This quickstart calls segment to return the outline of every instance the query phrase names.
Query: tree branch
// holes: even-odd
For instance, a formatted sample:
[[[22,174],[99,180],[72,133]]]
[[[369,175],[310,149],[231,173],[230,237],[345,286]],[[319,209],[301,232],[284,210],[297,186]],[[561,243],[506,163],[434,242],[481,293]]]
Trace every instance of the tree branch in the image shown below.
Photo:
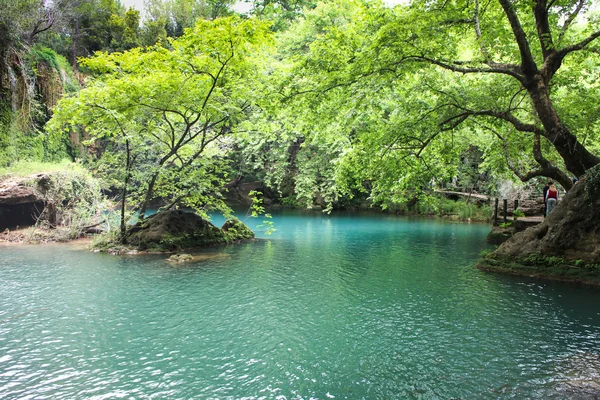
[[[510,0],[499,0],[504,12],[508,19],[520,51],[521,57],[521,68],[523,73],[527,76],[534,75],[538,70],[531,52],[530,46],[526,35],[523,29],[516,13],[513,5]]]
[[[561,59],[565,57],[568,54],[572,52],[581,50],[587,46],[590,43],[600,36],[600,30],[595,32],[586,38],[575,44],[566,47],[562,49],[557,52]]]
[[[551,54],[546,58],[543,66],[542,67],[542,73],[546,82],[548,82],[560,67],[563,60],[569,53],[582,50],[586,48],[586,46],[600,36],[600,31],[597,31],[592,34],[586,38],[579,42],[569,46],[565,47],[560,50],[551,52]]]
[[[537,0],[533,8],[538,37],[541,47],[544,60],[547,59],[554,50],[554,46],[548,18],[548,10],[546,0]]]
[[[488,62],[491,58],[488,52],[485,48],[482,41],[482,35],[479,16],[479,0],[475,0],[475,9],[473,19],[474,27],[476,36],[479,46],[481,52],[485,61]]]
[[[534,159],[540,166],[540,168],[523,173],[511,162],[508,146],[508,140],[491,127],[483,125],[479,125],[492,132],[502,143],[504,153],[507,167],[523,182],[527,182],[533,178],[543,176],[557,181],[568,191],[572,186],[572,182],[568,175],[545,158],[542,153],[540,141],[541,137],[539,133],[534,133],[533,151]]]
[[[537,133],[542,134],[544,130],[532,124],[524,123],[513,115],[508,111],[482,110],[476,111],[462,108],[463,112],[448,118],[439,124],[442,129],[448,130],[443,126],[449,124],[451,130],[470,117],[475,116],[487,116],[503,120],[508,122],[517,130],[523,132]],[[460,121],[457,124],[456,121]]]
[[[469,66],[464,68],[465,65],[470,65],[470,62],[460,61],[450,61],[438,60],[425,56],[411,55],[413,56],[407,56],[395,64],[398,65],[405,61],[415,60],[416,61],[421,61],[436,65],[455,72],[465,73],[495,73],[508,75],[513,77],[522,82],[524,78],[520,72],[520,68],[518,66],[511,64],[496,63],[491,61],[486,62],[487,68]]]
[[[562,40],[566,32],[570,26],[582,9],[585,3],[585,0],[579,0],[575,9],[567,18],[564,23],[560,33],[559,32],[558,41],[559,44]]]
[[[55,17],[55,13],[51,10],[46,9],[38,20],[37,20],[28,36],[28,43],[32,44],[36,35],[40,33],[44,32],[50,29],[54,24],[56,19]],[[42,3],[42,7],[45,7],[43,1]]]

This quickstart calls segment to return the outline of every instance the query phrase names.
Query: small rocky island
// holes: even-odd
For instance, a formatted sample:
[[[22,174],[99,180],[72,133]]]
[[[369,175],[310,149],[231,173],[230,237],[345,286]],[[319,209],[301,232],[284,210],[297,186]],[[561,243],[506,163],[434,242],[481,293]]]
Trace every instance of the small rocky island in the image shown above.
[[[171,252],[204,247],[214,245],[234,243],[255,238],[254,232],[238,219],[230,219],[220,228],[205,220],[195,213],[182,210],[166,210],[150,216],[129,229],[126,240],[126,245],[120,246],[111,246],[104,249],[111,253],[135,252],[139,251],[150,252]]]

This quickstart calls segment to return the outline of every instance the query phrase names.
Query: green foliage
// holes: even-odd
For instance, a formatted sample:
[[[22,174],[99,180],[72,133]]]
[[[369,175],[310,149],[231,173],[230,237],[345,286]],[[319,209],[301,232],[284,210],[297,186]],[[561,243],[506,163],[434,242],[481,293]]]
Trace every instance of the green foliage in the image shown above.
[[[132,207],[143,211],[150,200],[160,198],[170,207],[191,207],[205,216],[209,210],[227,211],[219,190],[232,176],[257,179],[278,192],[287,204],[327,210],[356,200],[405,213],[455,216],[461,219],[489,219],[489,209],[433,198],[431,189],[448,187],[494,192],[500,180],[540,168],[532,150],[531,128],[542,129],[541,119],[522,84],[510,74],[489,71],[512,63],[521,68],[521,53],[502,7],[497,1],[485,6],[465,0],[404,3],[392,9],[377,1],[251,0],[253,18],[216,18],[232,15],[233,0],[148,0],[141,28],[139,11],[125,9],[118,0],[83,0],[51,3],[62,14],[61,27],[38,37],[65,56],[97,54],[81,62],[83,70],[90,75],[81,94],[64,58],[41,46],[33,46],[25,66],[38,74],[48,69],[61,72],[62,92],[75,94],[62,102],[45,135],[41,133],[41,122],[49,115],[51,102],[36,97],[27,102],[27,111],[18,115],[6,104],[0,104],[0,167],[20,158],[47,160],[79,155],[73,143],[87,137],[95,158],[90,165]],[[558,115],[588,149],[600,152],[599,56],[593,52],[569,52],[547,86]],[[548,8],[556,48],[565,48],[598,30],[599,19],[583,0],[581,12],[564,35],[560,34],[570,11],[559,3]],[[28,9],[35,17],[46,6],[27,1],[8,5],[1,13],[6,26],[20,26],[21,37],[35,18],[16,15]],[[515,3],[514,13],[519,17],[536,60],[544,59],[530,7]],[[542,138],[539,149],[548,162],[564,169],[564,162],[551,141]],[[53,98],[59,85],[48,85],[49,79],[37,81],[45,98]],[[277,30],[277,54],[265,50],[273,39],[269,32]],[[529,127],[525,132],[504,117],[506,112]]]
[[[25,177],[34,174],[49,174],[61,171],[76,171],[79,173],[85,173],[86,170],[81,166],[74,163],[66,158],[58,162],[51,162],[29,161],[21,160],[11,164],[9,167],[0,168],[0,181],[12,177]]]
[[[249,216],[255,218],[265,213],[265,209],[263,205],[263,201],[261,197],[262,193],[261,191],[251,190],[248,195],[252,199],[252,203],[247,213],[247,217]]]
[[[219,230],[216,230],[209,235],[206,235],[202,233],[194,234],[187,234],[173,235],[169,233],[165,233],[158,244],[159,247],[147,249],[151,251],[171,251],[208,245],[224,243],[226,241],[224,233]],[[142,250],[145,250],[142,246]]]
[[[70,138],[65,135],[43,134],[43,126],[49,117],[54,106],[65,92],[72,92],[78,90],[78,83],[74,78],[71,68],[63,57],[57,54],[52,50],[39,45],[17,50],[13,48],[11,58],[13,62],[5,73],[16,79],[7,81],[10,94],[5,97],[0,96],[0,167],[6,167],[19,160],[46,161],[58,161],[71,156],[71,145]]]
[[[94,236],[91,247],[95,250],[102,251],[107,251],[107,252],[111,249],[115,248],[115,245],[120,242],[121,238],[120,237],[120,233],[118,229],[113,229],[111,230],[105,230],[102,234]]]
[[[459,220],[465,221],[469,220],[476,221],[489,221],[491,214],[491,207],[487,205],[481,205],[467,204],[463,201],[455,201],[439,195],[430,195],[424,196],[422,195],[399,203],[390,205],[388,210],[402,215],[426,215],[448,217],[454,217]]]
[[[74,165],[69,167],[57,170],[40,179],[36,178],[31,181],[32,188],[38,193],[38,197],[44,201],[44,209],[36,225],[52,229],[60,227],[59,232],[67,238],[72,239],[79,237],[84,232],[86,227],[101,223],[104,218],[102,214],[108,205],[101,192],[99,181],[91,176],[89,172]]]
[[[519,218],[525,217],[525,213],[523,211],[518,208],[514,210],[512,214],[515,220],[517,220]]]
[[[254,232],[243,223],[236,218],[227,220],[223,227],[224,232],[226,241],[230,243],[236,242],[242,240],[246,240],[254,238]]]
[[[296,196],[291,196],[282,197],[280,201],[282,206],[293,208],[300,208],[301,206],[300,204],[295,197]]]
[[[114,14],[111,15],[109,21],[109,25],[111,32],[110,49],[114,51],[122,51],[134,48],[140,46],[139,30],[140,16],[140,12],[131,8],[124,13],[124,15]]]
[[[508,221],[507,222],[503,222],[499,224],[499,227],[502,228],[507,228],[512,226],[512,222]]]
[[[59,57],[55,51],[47,47],[39,46],[41,45],[36,45],[31,49],[30,54],[33,58],[35,63],[44,62],[48,66],[56,70],[60,70],[61,66],[58,61],[58,57]]]
[[[74,75],[71,65],[66,58],[50,48],[37,44],[29,50],[28,56],[30,57],[32,70],[37,76],[37,80],[40,81],[40,86],[52,85],[55,82],[43,82],[45,78],[47,80],[55,78],[61,85],[61,87],[53,89],[61,92],[57,95],[61,98],[63,93],[76,93],[79,89],[79,84]],[[40,71],[39,64],[43,63],[48,67],[52,69],[56,76],[47,77],[38,75]],[[53,107],[58,100],[58,98],[52,103],[48,105],[49,108]]]
[[[134,49],[121,53],[100,53],[82,62],[94,76],[88,80],[87,87],[75,96],[62,100],[48,126],[48,131],[57,134],[84,126],[94,145],[105,148],[93,167],[121,196],[125,192],[125,201],[144,216],[147,206],[153,199],[160,198],[170,207],[185,206],[204,216],[211,210],[228,211],[219,192],[227,179],[229,162],[227,150],[231,147],[239,125],[255,112],[262,67],[258,56],[269,47],[270,35],[267,24],[252,19],[227,18],[211,21],[200,21],[182,37],[148,49]]]
[[[484,258],[488,256],[492,253],[492,250],[490,249],[485,249],[481,251],[479,255],[482,258]]]
[[[536,253],[533,253],[523,258],[523,262],[527,263],[527,265],[534,265],[543,264],[549,266],[558,266],[562,265],[567,264],[566,260],[564,258],[555,256],[548,256]]]
[[[303,10],[314,8],[317,4],[317,1],[313,0],[246,0],[247,3],[253,3],[251,14],[262,19],[267,19],[273,21],[272,29],[275,31],[283,31],[289,28],[293,22],[303,15]]]
[[[248,196],[252,199],[252,203],[246,215],[246,220],[248,217],[257,218],[261,216],[265,218],[259,226],[255,227],[260,230],[264,229],[266,234],[270,235],[276,231],[276,229],[272,220],[272,214],[266,213],[261,196],[262,196],[262,192],[258,191],[250,191]]]
[[[192,28],[199,19],[212,20],[216,18],[230,16],[232,13],[230,7],[236,2],[233,0],[147,0],[145,4],[147,18],[143,25],[150,31],[156,31],[158,26],[162,25],[166,36],[174,38],[180,37],[185,33],[185,29]]]
[[[15,43],[21,40],[29,40],[33,27],[36,22],[47,23],[47,14],[51,11],[52,5],[47,5],[46,2],[41,2],[37,0],[0,0],[0,48],[11,42]]]
[[[530,97],[520,82],[508,73],[495,73],[485,59],[520,65],[520,52],[504,11],[497,2],[480,8],[477,2],[414,2],[391,9],[377,2],[336,0],[321,3],[279,36],[279,56],[273,62],[272,81],[281,97],[266,101],[269,115],[257,124],[261,137],[249,143],[269,150],[257,163],[266,170],[267,180],[285,196],[290,182],[299,201],[310,208],[321,200],[328,206],[341,196],[351,197],[355,192],[367,192],[372,202],[386,208],[426,195],[430,182],[448,182],[459,175],[460,187],[480,186],[493,192],[499,180],[539,169],[538,161],[532,151],[531,127],[541,125]],[[591,53],[577,53],[565,58],[550,87],[558,111],[570,119],[568,125],[578,137],[595,137],[584,145],[593,150],[598,148],[597,130],[588,128],[598,124],[600,113],[589,112],[581,98],[598,98],[600,88],[594,81],[600,67],[599,58]],[[535,60],[542,58],[530,9],[516,6],[515,11],[525,27]],[[579,41],[598,28],[597,20],[589,19],[589,27],[575,23],[563,38],[562,47]],[[564,169],[563,161],[552,142],[542,137],[540,147],[546,161]],[[567,17],[566,8],[550,7],[550,23],[555,33],[563,29],[557,21]],[[529,132],[520,132],[521,127],[504,118],[507,109],[516,120],[528,125]],[[472,19],[476,10],[481,34],[474,29],[474,24],[456,23]],[[301,149],[290,158],[290,150],[299,140]],[[466,208],[459,211],[463,218],[469,218],[470,210]]]

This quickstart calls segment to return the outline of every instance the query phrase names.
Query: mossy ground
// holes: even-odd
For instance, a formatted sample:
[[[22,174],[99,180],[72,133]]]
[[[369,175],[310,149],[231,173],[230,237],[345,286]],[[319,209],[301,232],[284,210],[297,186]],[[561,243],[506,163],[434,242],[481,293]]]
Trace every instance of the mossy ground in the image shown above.
[[[496,255],[492,253],[482,258],[475,267],[484,271],[504,273],[515,275],[578,283],[597,286],[600,286],[600,264],[588,263],[581,260],[567,260],[561,257],[549,256],[538,254],[532,254],[525,257],[518,257],[514,258]]]

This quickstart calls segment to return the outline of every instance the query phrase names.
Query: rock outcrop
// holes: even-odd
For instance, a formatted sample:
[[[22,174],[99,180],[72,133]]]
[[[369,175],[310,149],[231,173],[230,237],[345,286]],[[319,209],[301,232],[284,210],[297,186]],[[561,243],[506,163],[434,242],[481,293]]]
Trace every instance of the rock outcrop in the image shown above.
[[[194,213],[181,210],[171,210],[158,213],[137,224],[128,233],[128,243],[137,247],[141,250],[168,251],[201,247],[210,245],[230,243],[236,241],[254,238],[254,233],[239,220],[230,220],[225,223],[222,230]]]
[[[7,228],[11,229],[17,226],[29,226],[35,224],[37,218],[44,209],[44,201],[40,196],[40,191],[36,190],[35,186],[43,186],[48,179],[47,175],[43,174],[39,174],[26,177],[4,179],[0,184],[0,229],[3,230]]]
[[[223,194],[226,200],[226,203],[233,206],[248,206],[253,204],[252,198],[255,196],[250,196],[250,192],[259,192],[262,193],[258,196],[262,201],[264,205],[270,206],[278,203],[279,197],[277,193],[269,188],[262,182],[258,181],[246,182],[239,179],[235,179],[226,185]]]
[[[600,165],[591,170],[570,190],[541,224],[517,233],[505,242],[496,250],[479,261],[477,267],[483,270],[535,277],[600,285]]]
[[[494,245],[499,245],[505,242],[513,236],[514,232],[512,226],[508,227],[493,226],[490,232],[486,238],[487,242]]]
[[[538,225],[536,221],[527,221],[518,219],[516,220],[510,220],[508,226],[499,225],[501,226],[493,226],[491,230],[486,239],[488,243],[495,245],[499,245],[505,242],[518,232],[522,232],[530,227]]]
[[[497,249],[495,254],[499,256],[521,257],[536,254],[561,257],[566,259],[581,260],[593,263],[600,263],[600,197],[594,190],[588,179],[584,178],[573,187],[558,204],[550,214],[541,224],[516,234]]]
[[[187,254],[183,253],[184,254],[175,254],[169,257],[167,261],[175,263],[183,263],[193,261],[193,257],[191,254]]]
[[[37,202],[38,201],[42,201],[37,195],[32,185],[28,183],[36,177],[30,177],[32,178],[9,179],[0,183],[0,205],[3,206],[20,204]]]

